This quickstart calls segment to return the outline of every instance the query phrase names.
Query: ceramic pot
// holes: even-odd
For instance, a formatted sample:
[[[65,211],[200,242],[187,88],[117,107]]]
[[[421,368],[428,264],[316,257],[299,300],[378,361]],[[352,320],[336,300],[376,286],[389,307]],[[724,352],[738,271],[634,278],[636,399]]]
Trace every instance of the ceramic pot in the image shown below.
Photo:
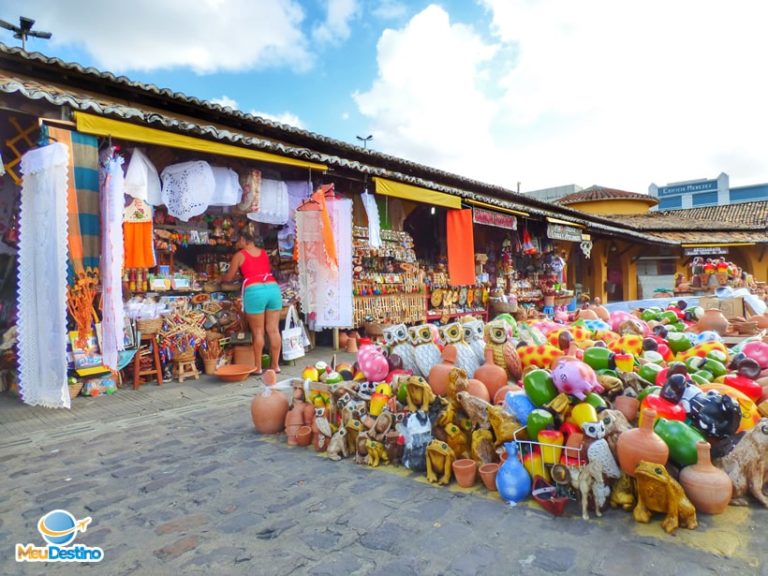
[[[345,351],[348,353],[357,353],[358,351],[357,339],[350,336],[347,341],[347,342],[345,346]]]
[[[473,378],[468,380],[467,387],[467,392],[470,394],[487,402],[490,402],[491,398],[489,391],[483,382],[479,380]]]
[[[614,408],[622,413],[626,417],[629,422],[633,422],[637,416],[640,403],[637,398],[623,395],[615,397],[614,404]]]
[[[490,463],[480,466],[478,471],[482,482],[489,491],[496,491],[496,478],[500,465],[497,463]]]
[[[471,459],[458,459],[453,462],[452,466],[454,475],[459,485],[464,488],[470,488],[475,484],[477,472],[477,463]]]
[[[719,514],[725,511],[731,499],[733,486],[729,476],[722,470],[712,465],[710,457],[711,445],[707,442],[699,442],[697,446],[698,460],[696,464],[684,467],[680,474],[680,483],[683,487],[689,499],[694,505],[697,511],[709,514]]]
[[[729,324],[728,320],[719,309],[706,309],[703,316],[698,323],[698,328],[702,331],[712,330],[722,335],[724,335],[728,328]]]
[[[269,369],[264,371],[262,376],[262,380],[265,386],[272,386],[277,383],[277,378],[276,374],[274,370]]]
[[[493,360],[493,350],[488,348],[484,351],[485,357],[485,363],[478,368],[474,373],[473,378],[482,382],[486,387],[490,397],[495,398],[497,391],[508,384],[507,375],[506,370],[495,364]]]
[[[347,347],[347,344],[350,338],[348,333],[340,330],[339,335],[339,347],[343,349]]]
[[[287,398],[281,393],[266,387],[265,389],[254,397],[251,404],[251,410],[252,420],[256,431],[262,434],[273,434],[281,432],[284,428],[286,415],[289,409],[289,404]]]
[[[653,430],[656,414],[654,410],[646,409],[643,413],[643,419],[640,427],[626,431],[620,434],[617,444],[618,457],[621,468],[627,475],[634,477],[637,464],[642,460],[666,465],[669,455],[669,447]]]
[[[448,375],[450,370],[454,368],[457,357],[457,349],[453,344],[449,344],[444,347],[442,354],[442,362],[433,366],[430,370],[428,380],[430,386],[436,395],[444,396],[447,392],[448,386]]]
[[[523,465],[517,458],[517,444],[512,442],[504,444],[507,454],[507,458],[499,469],[496,480],[497,489],[502,499],[511,503],[516,503],[524,499],[530,494],[531,488],[531,478]]]
[[[296,436],[296,441],[297,445],[302,446],[307,446],[311,443],[312,439],[312,428],[309,426],[301,426],[298,430]]]
[[[508,384],[499,388],[496,392],[492,399],[494,404],[499,405],[503,405],[507,392],[518,392],[523,391],[521,387],[513,384],[511,385]]]
[[[285,432],[287,436],[287,443],[290,445],[296,445],[296,434],[299,428],[304,425],[304,416],[302,406],[297,402],[295,402],[293,408],[288,411],[285,417]]]
[[[292,446],[297,445],[297,441],[296,437],[298,430],[303,426],[299,425],[288,425],[285,427],[285,431],[287,439],[287,444]]]

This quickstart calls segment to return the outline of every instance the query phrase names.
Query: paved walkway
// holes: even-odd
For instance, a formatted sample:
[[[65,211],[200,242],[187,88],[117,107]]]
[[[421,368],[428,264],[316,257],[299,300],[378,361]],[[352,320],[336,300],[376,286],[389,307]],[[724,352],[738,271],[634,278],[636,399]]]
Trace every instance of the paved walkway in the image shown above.
[[[67,509],[77,517],[92,516],[93,524],[75,542],[104,548],[105,559],[91,573],[108,575],[223,574],[285,575],[532,574],[658,575],[677,574],[768,574],[765,535],[768,511],[760,508],[730,508],[724,516],[700,516],[700,529],[668,536],[661,530],[659,516],[649,525],[636,525],[628,513],[611,509],[602,519],[582,520],[573,504],[562,518],[552,518],[533,503],[511,508],[483,489],[438,488],[401,468],[385,467],[373,470],[348,460],[335,463],[307,448],[287,448],[281,436],[267,437],[253,433],[248,404],[257,387],[256,381],[226,385],[203,381],[123,391],[112,397],[78,400],[71,412],[0,407],[4,433],[0,447],[0,475],[4,480],[4,496],[0,504],[0,574],[79,574],[89,566],[16,565],[11,552],[15,543],[42,543],[35,526],[41,515],[55,508]],[[320,351],[302,365],[328,354]]]

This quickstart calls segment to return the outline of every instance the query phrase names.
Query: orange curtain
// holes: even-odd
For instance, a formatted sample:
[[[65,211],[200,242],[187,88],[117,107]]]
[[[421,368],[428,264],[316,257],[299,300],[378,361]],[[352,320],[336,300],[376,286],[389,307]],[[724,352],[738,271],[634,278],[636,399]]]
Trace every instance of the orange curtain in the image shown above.
[[[455,286],[476,284],[475,272],[473,222],[471,209],[463,210],[448,210],[446,218],[448,265],[448,269],[451,285]]]

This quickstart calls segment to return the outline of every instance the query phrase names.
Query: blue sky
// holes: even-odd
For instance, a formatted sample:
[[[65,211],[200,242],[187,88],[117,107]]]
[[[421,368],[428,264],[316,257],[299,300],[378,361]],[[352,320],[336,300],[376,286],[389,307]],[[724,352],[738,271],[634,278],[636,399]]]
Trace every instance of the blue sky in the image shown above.
[[[453,0],[440,1],[356,0],[135,0],[123,6],[89,0],[6,0],[0,7],[0,18],[14,22],[20,14],[37,19],[37,28],[54,32],[52,41],[30,40],[27,48],[256,113],[355,144],[357,135],[373,134],[372,148],[478,179],[524,190],[569,184],[606,186],[641,192],[650,185],[729,174],[733,185],[768,182],[768,171],[763,156],[768,117],[762,58],[768,51],[761,2],[724,3],[714,0],[619,2],[608,0]],[[0,31],[0,42],[17,45],[8,32]]]

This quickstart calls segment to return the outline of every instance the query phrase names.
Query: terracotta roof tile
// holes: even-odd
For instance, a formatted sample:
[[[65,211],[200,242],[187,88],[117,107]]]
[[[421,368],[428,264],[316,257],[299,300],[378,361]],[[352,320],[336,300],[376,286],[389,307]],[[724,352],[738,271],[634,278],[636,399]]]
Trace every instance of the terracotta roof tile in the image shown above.
[[[575,203],[617,199],[633,199],[646,201],[650,204],[657,204],[658,200],[649,195],[598,186],[593,186],[561,198],[556,202],[562,205],[567,205]]]
[[[755,231],[751,232],[741,231],[716,232],[708,231],[692,231],[688,232],[672,231],[659,231],[650,233],[649,237],[662,239],[682,243],[702,244],[743,242],[762,243],[768,242],[768,232],[764,232]]]

